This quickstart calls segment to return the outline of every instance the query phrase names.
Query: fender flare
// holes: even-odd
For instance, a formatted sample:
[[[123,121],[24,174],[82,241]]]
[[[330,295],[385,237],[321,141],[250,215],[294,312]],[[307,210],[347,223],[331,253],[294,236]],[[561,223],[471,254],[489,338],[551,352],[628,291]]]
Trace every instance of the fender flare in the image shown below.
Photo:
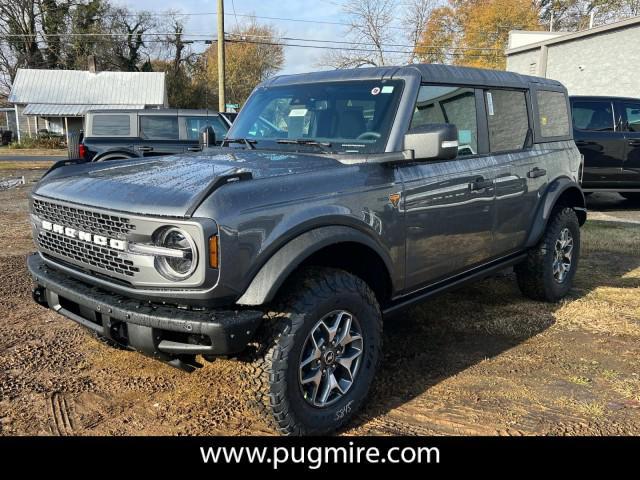
[[[382,259],[389,274],[391,273],[391,260],[381,247],[369,236],[362,232],[351,227],[343,226],[325,226],[310,230],[294,238],[284,245],[269,258],[254,277],[246,290],[236,303],[240,305],[260,305],[270,302],[289,275],[306,259],[323,248],[334,244],[348,242],[361,244],[372,249]]]
[[[132,152],[127,150],[115,150],[111,151],[102,152],[98,155],[92,159],[92,162],[98,162],[107,160],[111,159],[107,157],[118,156],[122,156],[128,159],[139,158],[139,156]]]
[[[567,190],[574,189],[579,195],[579,203],[571,206],[579,213],[582,212],[579,216],[581,226],[586,219],[586,204],[582,190],[577,182],[567,177],[560,177],[551,182],[547,188],[544,197],[539,206],[531,229],[527,238],[526,247],[531,247],[537,244],[545,230],[552,211],[558,200]]]

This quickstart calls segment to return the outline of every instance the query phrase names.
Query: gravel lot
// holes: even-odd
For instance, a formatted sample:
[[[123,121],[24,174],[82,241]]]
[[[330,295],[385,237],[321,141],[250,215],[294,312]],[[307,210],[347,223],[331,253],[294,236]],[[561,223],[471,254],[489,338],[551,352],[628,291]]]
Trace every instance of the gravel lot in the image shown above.
[[[551,306],[522,299],[510,271],[429,302],[402,317],[389,320],[385,326],[384,362],[366,408],[343,434],[600,435],[640,435],[640,207],[613,195],[596,194],[589,197],[590,219],[583,231],[583,255],[574,290],[566,301]],[[237,360],[218,360],[190,375],[134,353],[110,348],[70,321],[32,303],[24,258],[33,249],[27,217],[27,192],[42,170],[1,169],[0,177],[26,175],[27,185],[0,193],[0,270],[3,279],[0,288],[0,435],[26,435],[266,434],[270,433],[255,414],[249,398],[245,364]]]

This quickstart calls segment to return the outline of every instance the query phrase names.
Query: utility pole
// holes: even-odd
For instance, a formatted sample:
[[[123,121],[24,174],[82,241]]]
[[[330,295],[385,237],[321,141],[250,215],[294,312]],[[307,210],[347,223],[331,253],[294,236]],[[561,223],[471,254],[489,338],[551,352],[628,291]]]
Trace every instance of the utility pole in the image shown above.
[[[218,85],[219,107],[220,112],[225,112],[225,55],[224,30],[224,0],[218,0],[217,5],[217,47],[218,69]]]

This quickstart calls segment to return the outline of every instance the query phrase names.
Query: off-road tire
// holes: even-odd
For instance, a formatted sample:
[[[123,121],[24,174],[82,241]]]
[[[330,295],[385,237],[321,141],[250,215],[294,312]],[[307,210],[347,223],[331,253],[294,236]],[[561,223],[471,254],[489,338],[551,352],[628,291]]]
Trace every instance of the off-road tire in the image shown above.
[[[620,192],[620,195],[624,197],[626,199],[630,201],[636,202],[640,201],[640,192]]]
[[[566,296],[572,286],[578,264],[580,249],[580,230],[578,218],[574,210],[568,207],[559,206],[554,208],[542,238],[536,246],[529,250],[526,260],[516,266],[515,271],[519,287],[523,294],[531,299],[550,302],[556,302]],[[567,227],[573,238],[573,251],[571,267],[563,281],[559,282],[554,278],[553,267],[555,244],[561,233]]]
[[[272,427],[284,435],[321,435],[333,432],[344,426],[361,407],[367,395],[381,356],[382,330],[382,319],[380,309],[374,293],[361,278],[339,269],[311,267],[305,270],[291,280],[273,310],[265,320],[260,334],[261,343],[251,367],[256,404]],[[300,359],[307,336],[321,318],[338,309],[348,310],[358,319],[364,341],[358,373],[352,386],[336,403],[321,408],[313,406],[304,399],[298,379]]]

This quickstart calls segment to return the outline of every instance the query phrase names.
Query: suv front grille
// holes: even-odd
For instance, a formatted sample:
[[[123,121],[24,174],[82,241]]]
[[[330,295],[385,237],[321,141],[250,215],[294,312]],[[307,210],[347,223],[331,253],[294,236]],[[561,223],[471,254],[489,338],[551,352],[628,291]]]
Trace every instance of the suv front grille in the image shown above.
[[[118,252],[109,248],[90,244],[48,231],[40,231],[37,238],[39,246],[44,250],[59,256],[63,257],[110,272],[133,277],[139,270],[131,260],[124,260],[118,257]]]
[[[106,236],[110,238],[125,239],[126,235],[135,229],[135,225],[131,224],[128,218],[100,213],[44,201],[37,199],[33,199],[33,213],[42,219],[74,228],[78,230]]]

